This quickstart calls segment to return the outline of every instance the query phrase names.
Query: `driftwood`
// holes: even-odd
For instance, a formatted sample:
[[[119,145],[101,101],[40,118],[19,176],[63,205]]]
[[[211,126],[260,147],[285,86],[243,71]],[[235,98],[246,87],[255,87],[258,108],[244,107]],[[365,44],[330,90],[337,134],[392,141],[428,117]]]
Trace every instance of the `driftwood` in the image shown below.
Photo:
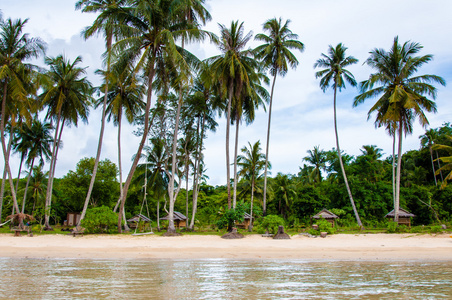
[[[229,239],[239,239],[244,238],[244,235],[237,232],[237,228],[232,228],[232,231],[225,234],[220,238]]]
[[[286,233],[284,232],[284,228],[283,226],[279,226],[278,228],[278,232],[277,233],[273,238],[274,239],[290,239],[290,236]]]

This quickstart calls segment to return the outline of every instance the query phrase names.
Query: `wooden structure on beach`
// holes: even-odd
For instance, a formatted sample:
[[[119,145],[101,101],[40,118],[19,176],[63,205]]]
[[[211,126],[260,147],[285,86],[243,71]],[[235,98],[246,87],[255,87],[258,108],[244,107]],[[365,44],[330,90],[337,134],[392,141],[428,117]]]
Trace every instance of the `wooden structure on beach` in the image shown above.
[[[244,221],[240,223],[236,223],[235,226],[236,227],[244,229],[249,228],[249,227],[251,220],[251,215],[245,212],[244,215]]]
[[[67,217],[63,225],[66,226],[76,226],[80,220],[81,216],[81,214],[76,212],[69,212],[68,214],[67,212]]]
[[[144,228],[149,227],[151,220],[147,217],[141,214],[137,214],[132,218],[127,220],[128,224],[129,227],[134,229],[138,227],[139,222],[143,222],[144,224]]]
[[[338,216],[326,209],[322,209],[321,211],[312,217],[312,219],[324,219],[331,223],[331,224],[333,228],[335,224],[335,220],[339,218]]]
[[[187,217],[181,213],[179,212],[174,211],[173,219],[174,221],[174,225],[176,229],[180,229],[181,227],[185,227],[186,229],[187,223]],[[169,215],[166,216],[161,218],[159,219],[161,220],[169,220]]]
[[[411,227],[411,218],[414,217],[415,217],[415,215],[402,208],[399,208],[399,212],[398,217],[399,215],[398,224],[401,225],[405,225],[409,227]],[[392,211],[388,213],[385,217],[391,219],[391,221],[394,221],[395,214],[393,209]]]

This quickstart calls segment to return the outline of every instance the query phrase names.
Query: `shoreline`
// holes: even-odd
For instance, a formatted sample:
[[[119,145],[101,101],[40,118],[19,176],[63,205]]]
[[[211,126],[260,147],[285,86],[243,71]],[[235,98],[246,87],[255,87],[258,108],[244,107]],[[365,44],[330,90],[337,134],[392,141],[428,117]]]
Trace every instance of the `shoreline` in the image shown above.
[[[247,235],[244,239],[227,240],[215,235],[186,235],[179,237],[164,237],[156,235],[133,236],[129,235],[86,235],[82,237],[73,237],[69,235],[42,235],[15,237],[10,234],[0,234],[0,258],[17,258],[50,259],[54,258],[71,259],[168,259],[197,260],[201,259],[272,260],[286,260],[333,261],[337,260],[348,261],[442,261],[452,262],[452,239],[450,234],[441,234],[435,235],[421,234],[337,234],[328,236],[324,238],[312,238],[300,235],[292,236],[290,240],[275,240],[257,235]]]

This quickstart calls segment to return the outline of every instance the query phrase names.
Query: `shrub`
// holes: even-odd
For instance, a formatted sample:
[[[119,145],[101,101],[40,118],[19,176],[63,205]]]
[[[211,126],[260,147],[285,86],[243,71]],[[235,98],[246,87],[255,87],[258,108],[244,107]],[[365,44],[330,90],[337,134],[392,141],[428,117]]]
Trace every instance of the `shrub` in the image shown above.
[[[332,227],[331,223],[324,219],[320,219],[315,223],[317,224],[319,228],[318,231],[320,235],[320,232],[326,232],[329,234],[334,234],[336,231],[337,230],[333,227]]]
[[[392,222],[388,222],[387,231],[389,233],[395,233],[397,232],[397,228],[398,224],[396,222],[390,221]]]
[[[431,226],[430,231],[430,233],[442,233],[442,231],[443,231],[441,226],[439,225],[434,225],[436,226]]]
[[[261,227],[269,231],[271,233],[275,235],[280,225],[284,226],[284,219],[276,215],[268,215],[262,219]]]
[[[112,211],[109,207],[105,206],[100,206],[102,207],[97,207],[88,209],[85,217],[81,222],[81,226],[85,228],[88,233],[112,233],[117,231],[116,227],[118,220],[118,215]]]
[[[235,222],[243,222],[245,210],[243,205],[239,203],[238,203],[235,209],[232,208],[225,211],[221,217],[217,222],[217,227],[220,229],[224,229],[222,228],[227,227],[228,231],[231,231],[233,226],[234,226]]]

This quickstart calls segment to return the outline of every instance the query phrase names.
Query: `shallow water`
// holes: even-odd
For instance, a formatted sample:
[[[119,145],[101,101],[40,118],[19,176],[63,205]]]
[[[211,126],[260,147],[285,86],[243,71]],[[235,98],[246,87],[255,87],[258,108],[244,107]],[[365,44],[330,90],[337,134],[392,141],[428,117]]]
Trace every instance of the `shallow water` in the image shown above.
[[[204,260],[88,260],[54,259],[0,259],[0,299],[20,298],[25,299],[122,299],[126,298],[131,299],[265,299],[452,299],[452,262],[389,262],[305,261],[208,259]]]

